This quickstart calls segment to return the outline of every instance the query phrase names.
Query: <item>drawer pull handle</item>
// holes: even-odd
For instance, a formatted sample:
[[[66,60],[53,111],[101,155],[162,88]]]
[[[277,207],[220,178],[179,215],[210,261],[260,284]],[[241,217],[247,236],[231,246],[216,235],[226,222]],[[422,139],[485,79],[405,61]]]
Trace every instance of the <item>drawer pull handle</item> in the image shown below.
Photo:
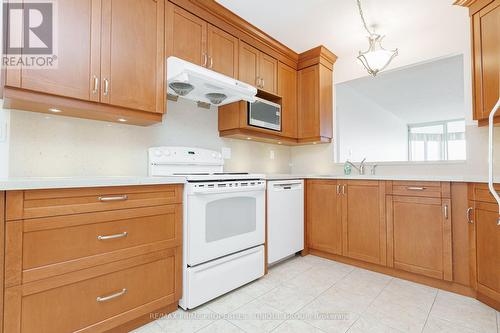
[[[102,235],[97,236],[97,239],[100,240],[109,240],[123,238],[128,236],[128,232],[124,232],[122,233],[111,235],[104,236]]]
[[[107,202],[120,201],[124,201],[128,199],[128,195],[120,195],[122,196],[118,196],[102,197],[98,197],[98,200],[102,202]]]
[[[449,217],[448,209],[448,205],[445,205],[444,208],[444,216],[447,221]]]
[[[427,189],[424,187],[407,187],[407,190],[412,191],[423,191]]]
[[[116,293],[106,296],[98,296],[96,299],[97,302],[104,302],[109,301],[116,298],[120,297],[126,294],[127,292],[127,288],[126,290],[125,288],[120,291]]]
[[[467,220],[467,221],[469,224],[473,224],[474,222],[472,218],[471,217],[471,213],[473,212],[473,208],[471,207],[470,206],[467,210],[466,214]]]

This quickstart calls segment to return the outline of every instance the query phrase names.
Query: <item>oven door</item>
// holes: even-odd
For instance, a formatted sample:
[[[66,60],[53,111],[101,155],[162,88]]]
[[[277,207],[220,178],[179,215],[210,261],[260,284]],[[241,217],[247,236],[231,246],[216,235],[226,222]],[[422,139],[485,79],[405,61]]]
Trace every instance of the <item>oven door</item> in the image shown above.
[[[185,225],[186,236],[184,239],[187,243],[185,260],[188,266],[193,266],[265,243],[265,189],[242,191],[196,193],[187,194],[187,211]]]

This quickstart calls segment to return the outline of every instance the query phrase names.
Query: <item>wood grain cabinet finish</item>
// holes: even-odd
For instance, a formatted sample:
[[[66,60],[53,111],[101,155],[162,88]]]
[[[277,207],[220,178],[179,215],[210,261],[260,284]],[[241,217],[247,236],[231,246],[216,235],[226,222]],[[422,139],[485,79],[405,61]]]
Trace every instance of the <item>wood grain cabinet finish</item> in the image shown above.
[[[278,94],[282,99],[281,107],[282,115],[281,119],[282,123],[282,135],[286,137],[295,138],[297,137],[297,71],[283,63],[279,61],[278,68]]]
[[[142,111],[164,113],[165,52],[164,48],[165,24],[165,0],[102,0],[101,65],[101,91],[100,102],[108,104]]]
[[[51,94],[86,100],[98,100],[99,96],[93,87],[93,77],[100,78],[100,42],[93,39],[100,34],[99,28],[101,19],[100,0],[74,0],[72,1],[62,1],[56,6],[58,19],[57,29],[56,33],[58,37],[57,56],[57,69],[32,69],[21,67],[19,71],[7,71],[6,85]]]
[[[388,266],[446,281],[453,281],[453,268],[452,215],[450,182],[419,182],[395,181],[388,183],[387,210]]]
[[[14,191],[8,191],[6,197],[6,224],[5,293],[4,332],[102,332],[135,322],[139,318],[157,310],[175,305],[181,296],[182,262],[182,185],[150,185],[140,186]]]
[[[342,199],[340,189],[340,183],[335,180],[307,180],[306,185],[306,220],[307,240],[308,248],[317,250],[332,254],[342,255]]]
[[[252,85],[263,91],[276,95],[278,92],[278,81],[277,77],[278,67],[278,60],[272,57],[242,41],[240,41],[240,46],[239,57],[240,61],[239,68],[239,80]]]
[[[500,0],[495,0],[490,2],[484,2],[486,5],[472,15],[473,63],[473,72],[474,78],[473,82],[474,90],[474,119],[479,120],[485,120],[481,124],[487,124],[486,120],[500,96]]]
[[[174,56],[234,78],[238,78],[238,68],[239,58],[238,39],[225,31],[207,22],[195,15],[169,2],[167,5],[167,14],[166,21],[167,29],[166,34],[167,56]]]
[[[386,231],[385,208],[385,183],[382,181],[348,181],[343,183],[342,188],[342,217],[343,255],[351,258],[382,265],[386,265]]]

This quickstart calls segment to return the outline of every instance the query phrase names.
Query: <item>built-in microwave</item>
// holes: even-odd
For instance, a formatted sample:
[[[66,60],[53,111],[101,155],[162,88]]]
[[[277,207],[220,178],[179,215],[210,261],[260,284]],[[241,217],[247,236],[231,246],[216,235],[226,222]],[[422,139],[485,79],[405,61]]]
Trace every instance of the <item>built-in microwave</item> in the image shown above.
[[[281,105],[270,101],[265,100],[261,98],[256,98],[254,102],[248,102],[248,125],[268,129],[276,131],[281,131]]]

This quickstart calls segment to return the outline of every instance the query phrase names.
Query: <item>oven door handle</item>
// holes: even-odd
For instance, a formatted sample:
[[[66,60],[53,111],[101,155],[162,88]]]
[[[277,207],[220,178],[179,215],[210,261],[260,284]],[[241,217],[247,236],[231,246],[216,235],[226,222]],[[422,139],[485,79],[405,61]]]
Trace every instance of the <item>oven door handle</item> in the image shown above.
[[[191,191],[191,194],[196,195],[211,195],[215,194],[236,193],[255,193],[264,192],[265,190],[265,186],[263,187],[247,189],[222,189],[224,190],[218,189],[195,189]]]

